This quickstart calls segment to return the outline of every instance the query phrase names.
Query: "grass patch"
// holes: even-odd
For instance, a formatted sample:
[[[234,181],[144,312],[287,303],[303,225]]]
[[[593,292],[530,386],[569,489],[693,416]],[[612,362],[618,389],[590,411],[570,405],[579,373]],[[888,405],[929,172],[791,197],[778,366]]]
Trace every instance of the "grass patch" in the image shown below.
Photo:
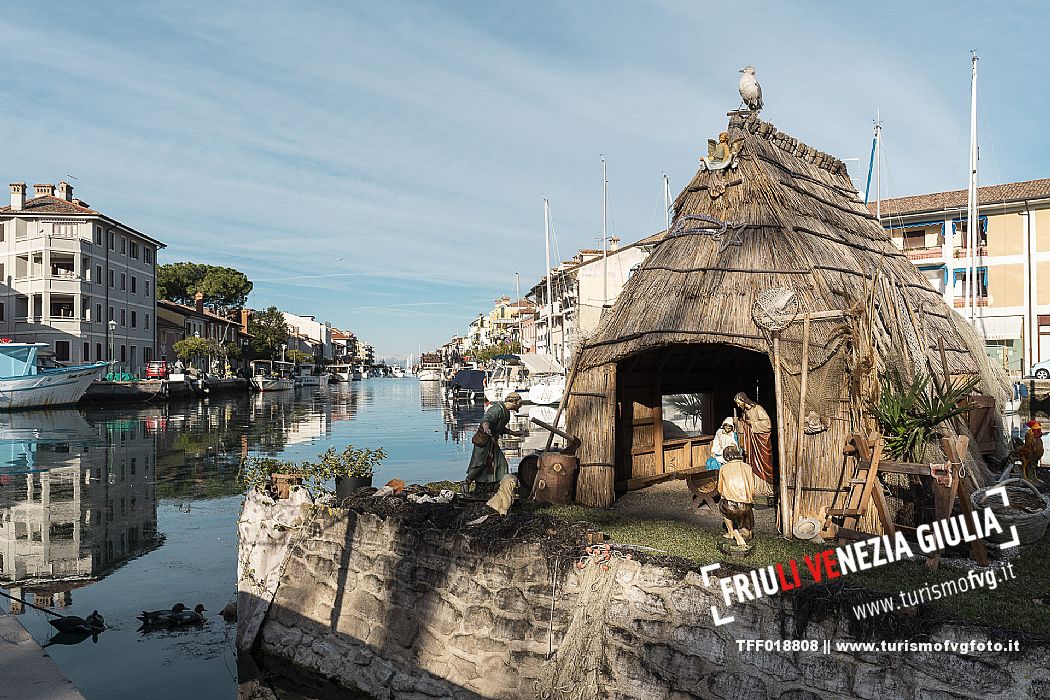
[[[700,565],[718,562],[737,569],[760,568],[837,546],[833,543],[821,545],[785,539],[777,535],[755,533],[753,554],[744,560],[727,557],[719,549],[723,534],[708,527],[675,520],[627,518],[612,510],[589,508],[577,505],[538,507],[526,504],[526,508],[571,521],[591,523],[616,542],[658,548],[662,554]],[[978,588],[944,598],[928,605],[944,616],[993,628],[1016,630],[1037,639],[1050,640],[1050,606],[1040,604],[1043,599],[1050,600],[1050,543],[1045,541],[1027,548],[1012,561],[1016,579],[1006,582],[999,581],[997,589]],[[927,571],[924,560],[897,562],[835,580],[875,592],[890,595],[916,590],[929,584],[942,583],[965,576],[967,570],[942,564],[937,571]]]

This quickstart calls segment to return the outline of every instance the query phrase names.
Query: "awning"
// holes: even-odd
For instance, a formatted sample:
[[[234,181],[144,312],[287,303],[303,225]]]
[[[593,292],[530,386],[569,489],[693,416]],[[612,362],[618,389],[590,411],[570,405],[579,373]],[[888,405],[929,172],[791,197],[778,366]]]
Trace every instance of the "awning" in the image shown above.
[[[977,330],[986,340],[1007,340],[1020,339],[1022,335],[1023,317],[1019,316],[990,316],[974,318],[974,324]]]
[[[527,353],[519,356],[521,361],[527,368],[531,374],[564,374],[565,370],[554,358],[545,353]]]

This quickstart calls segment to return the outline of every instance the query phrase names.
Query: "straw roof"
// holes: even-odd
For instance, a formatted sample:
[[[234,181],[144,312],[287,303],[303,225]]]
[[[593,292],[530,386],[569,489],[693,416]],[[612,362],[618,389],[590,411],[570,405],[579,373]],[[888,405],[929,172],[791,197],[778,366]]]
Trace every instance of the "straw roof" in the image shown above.
[[[872,332],[884,365],[904,360],[916,368],[941,370],[939,346],[942,340],[950,373],[981,373],[985,392],[996,394],[1005,389],[1005,375],[992,367],[975,332],[897,248],[860,199],[841,161],[798,141],[749,112],[731,113],[728,130],[729,144],[741,139],[737,167],[716,172],[701,168],[675,201],[675,220],[669,235],[629,280],[620,297],[582,349],[582,369],[615,362],[655,347],[681,343],[723,343],[768,354],[770,337],[753,320],[752,311],[757,295],[770,287],[785,287],[795,292],[802,312],[841,310],[854,315],[867,304],[875,309]],[[711,229],[698,231],[697,216],[708,217],[728,225],[721,237]],[[829,331],[812,338],[816,354],[835,341]]]

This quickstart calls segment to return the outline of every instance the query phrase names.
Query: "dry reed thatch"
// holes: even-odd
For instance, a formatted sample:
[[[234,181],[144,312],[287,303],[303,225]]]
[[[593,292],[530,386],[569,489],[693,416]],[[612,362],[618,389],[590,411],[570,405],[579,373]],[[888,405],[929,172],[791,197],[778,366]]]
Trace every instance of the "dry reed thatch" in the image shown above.
[[[844,478],[842,447],[850,433],[873,428],[863,406],[878,393],[878,375],[889,365],[945,375],[980,375],[982,392],[1003,401],[1009,388],[1004,373],[989,361],[977,333],[942,297],[898,248],[861,201],[840,160],[801,143],[750,113],[731,113],[728,130],[730,142],[742,138],[737,168],[713,172],[701,169],[676,199],[671,232],[628,282],[621,295],[580,351],[581,377],[652,349],[679,344],[723,344],[772,356],[771,335],[756,324],[751,313],[758,293],[775,286],[794,290],[801,312],[843,311],[845,318],[811,323],[806,410],[817,410],[829,420],[830,430],[805,437],[797,469],[794,458],[800,393],[802,329],[801,320],[780,332],[783,383],[784,441],[788,474],[811,486],[841,488]],[[569,429],[591,444],[589,462],[613,464],[616,440],[604,435],[610,419],[586,396],[570,398],[567,414]],[[803,495],[799,514],[816,515],[832,501],[828,492]],[[708,231],[689,232],[691,217],[710,217],[728,225],[721,238]],[[941,361],[942,342],[946,366]]]

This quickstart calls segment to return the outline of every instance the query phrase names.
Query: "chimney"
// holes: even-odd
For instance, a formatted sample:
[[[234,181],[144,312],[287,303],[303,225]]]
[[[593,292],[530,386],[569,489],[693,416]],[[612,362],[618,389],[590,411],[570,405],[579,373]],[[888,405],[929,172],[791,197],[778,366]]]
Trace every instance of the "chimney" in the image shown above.
[[[34,187],[35,192],[34,197],[46,196],[54,196],[54,185],[50,184],[35,184]]]
[[[24,209],[26,198],[26,183],[10,183],[11,195],[11,211],[20,211]]]
[[[203,303],[204,295],[199,291],[194,294],[195,306],[197,313],[203,313],[204,309]]]
[[[58,197],[68,202],[73,202],[73,187],[68,183],[63,181],[58,184]]]
[[[609,249],[608,247],[609,252],[616,252],[619,248],[619,243],[621,239],[618,237],[614,236],[609,238]]]
[[[240,316],[241,314],[241,333],[247,335],[248,333],[249,321],[251,313],[251,309],[241,309]]]

